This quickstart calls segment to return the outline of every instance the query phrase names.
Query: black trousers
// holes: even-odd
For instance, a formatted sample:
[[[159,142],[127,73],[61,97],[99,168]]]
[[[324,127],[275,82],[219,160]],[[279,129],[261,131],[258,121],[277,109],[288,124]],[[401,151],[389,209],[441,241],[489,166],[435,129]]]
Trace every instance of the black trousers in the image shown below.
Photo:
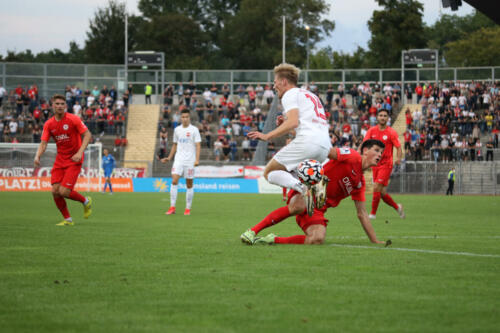
[[[453,195],[454,184],[454,180],[448,180],[448,185],[449,183],[448,188],[446,194],[446,195],[451,194],[449,195]]]

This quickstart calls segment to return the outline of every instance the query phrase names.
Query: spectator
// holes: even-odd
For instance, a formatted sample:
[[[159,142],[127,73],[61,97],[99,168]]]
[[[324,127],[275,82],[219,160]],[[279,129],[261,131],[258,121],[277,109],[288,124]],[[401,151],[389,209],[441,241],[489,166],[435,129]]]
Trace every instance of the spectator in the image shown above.
[[[274,98],[274,93],[271,88],[270,84],[267,84],[265,87],[264,94],[263,96],[266,101],[268,108],[270,107],[272,102]]]
[[[222,141],[224,139],[219,139],[214,142],[214,151],[215,161],[219,162],[220,161],[220,157],[222,153],[223,144]]]
[[[1,83],[0,85],[0,108],[1,108],[3,104],[4,96],[5,98],[8,94],[6,90],[2,85]]]
[[[237,150],[237,143],[234,137],[235,136],[232,136],[229,143],[230,151],[230,155],[231,161],[235,161],[236,160]]]
[[[218,89],[214,81],[212,84],[212,88],[211,86],[210,91],[212,99],[212,103],[216,102],[215,101],[215,99],[218,93]]]
[[[449,172],[447,177],[448,183],[448,188],[446,194],[447,195],[453,195],[454,184],[455,180],[455,168],[453,167]]]
[[[12,139],[16,137],[18,128],[18,124],[14,118],[12,118],[9,123],[9,130],[10,138]]]
[[[82,118],[82,113],[81,115],[82,109],[82,108],[79,102],[80,101],[75,100],[75,104],[73,106],[73,114],[74,114],[79,117]]]
[[[40,143],[41,141],[42,130],[38,124],[36,124],[33,129],[32,136],[32,142],[35,143]]]
[[[489,160],[493,161],[493,154],[494,144],[492,139],[490,137],[490,139],[486,144],[486,150],[487,148],[486,157],[486,161],[490,161]]]
[[[180,124],[180,114],[178,109],[172,117],[172,128],[176,129],[175,128]]]
[[[477,156],[477,160],[479,161],[483,161],[482,147],[482,143],[481,143],[480,139],[477,139],[476,144],[475,142],[475,147]]]
[[[246,161],[250,161],[250,142],[247,136],[245,136],[244,140],[243,140],[241,145],[242,147],[243,156],[242,160]]]
[[[151,97],[153,89],[150,83],[147,83],[145,87],[145,103],[147,104],[151,104]]]

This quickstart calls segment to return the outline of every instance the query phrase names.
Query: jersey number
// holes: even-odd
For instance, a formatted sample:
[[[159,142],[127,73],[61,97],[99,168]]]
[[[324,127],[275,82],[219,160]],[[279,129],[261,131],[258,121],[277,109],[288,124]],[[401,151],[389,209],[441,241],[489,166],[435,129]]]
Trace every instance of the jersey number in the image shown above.
[[[322,106],[321,102],[317,96],[312,96],[308,94],[305,94],[306,98],[310,99],[314,106],[314,110],[316,114],[316,116],[320,118],[321,119],[326,120],[326,117],[323,106]]]

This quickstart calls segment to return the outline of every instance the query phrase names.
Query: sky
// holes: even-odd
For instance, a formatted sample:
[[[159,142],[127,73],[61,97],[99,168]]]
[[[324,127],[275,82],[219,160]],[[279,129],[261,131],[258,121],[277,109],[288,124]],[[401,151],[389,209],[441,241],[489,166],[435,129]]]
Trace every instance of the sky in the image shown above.
[[[89,25],[89,20],[94,17],[97,8],[105,6],[106,2],[102,0],[45,0],[41,1],[27,0],[0,0],[0,54],[5,56],[8,50],[18,52],[30,49],[34,54],[57,48],[67,53],[70,41],[75,40],[81,48],[84,44]],[[366,22],[371,18],[373,10],[379,9],[374,0],[325,0],[330,6],[330,12],[324,16],[334,20],[336,25],[334,32],[317,45],[316,48],[331,46],[333,50],[351,53],[359,46],[366,48],[370,35]],[[464,1],[458,12],[452,12],[450,8],[440,8],[441,0],[420,0],[424,5],[424,22],[429,25],[433,24],[439,17],[440,13],[447,14],[468,15],[474,10]],[[139,14],[137,7],[139,0],[125,0],[129,12],[133,14]]]

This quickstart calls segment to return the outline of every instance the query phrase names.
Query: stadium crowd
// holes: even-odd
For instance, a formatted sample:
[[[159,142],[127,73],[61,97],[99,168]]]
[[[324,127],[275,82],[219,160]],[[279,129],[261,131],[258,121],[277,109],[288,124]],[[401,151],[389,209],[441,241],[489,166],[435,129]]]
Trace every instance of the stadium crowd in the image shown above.
[[[470,160],[493,160],[493,149],[497,149],[500,132],[500,102],[499,83],[467,82],[441,82],[437,85],[427,83],[414,87],[407,85],[403,91],[398,83],[372,84],[365,82],[346,87],[342,84],[319,86],[313,82],[302,86],[318,95],[322,100],[330,126],[330,135],[334,145],[356,148],[360,145],[367,130],[376,124],[376,113],[381,107],[391,112],[400,108],[402,91],[408,100],[416,100],[421,106],[421,110],[404,110],[407,129],[403,136],[406,160],[432,160],[437,161]],[[191,110],[203,140],[203,144],[216,162],[247,161],[252,159],[259,141],[248,139],[247,134],[251,131],[258,130],[262,131],[274,96],[272,84],[238,85],[232,93],[228,82],[221,85],[214,84],[198,89],[194,82],[166,85],[163,95],[163,114],[159,125],[160,141],[158,157],[163,158],[168,152],[168,132],[180,124],[180,112],[187,107]],[[84,91],[75,85],[64,88],[68,111],[77,115],[82,119],[97,141],[104,135],[115,136],[114,143],[115,152],[127,144],[125,129],[129,103],[133,100],[131,85],[120,98],[114,86],[89,89]],[[50,101],[40,97],[37,86],[24,87],[18,86],[10,91],[0,86],[0,142],[40,141],[43,125],[52,115]],[[268,159],[286,142],[277,140],[268,144]]]
[[[199,95],[195,85],[191,82],[186,85],[180,84],[176,87],[171,84],[166,87],[163,96],[163,119],[160,123],[160,136],[166,136],[162,132],[169,128],[175,128],[179,123],[180,111],[185,108],[193,109],[198,120],[200,132],[204,141],[204,146],[212,150],[215,161],[248,161],[252,159],[259,141],[248,139],[247,134],[251,131],[262,131],[274,96],[274,92],[270,83],[263,85],[259,84],[245,86],[239,85],[231,96],[228,83],[218,86],[213,84],[209,87],[205,87]],[[367,83],[362,82],[358,85],[354,85],[350,90],[346,90],[342,84],[338,85],[336,91],[330,83],[323,92],[315,82],[301,86],[310,90],[322,98],[330,124],[330,133],[333,141],[336,145],[355,147],[361,144],[364,135],[370,126],[376,125],[376,111],[383,107],[390,111],[399,105],[401,89],[398,84],[382,86],[378,83],[372,86]],[[285,142],[269,142],[268,149],[269,160]],[[164,156],[165,149],[163,143],[160,149],[159,156]],[[351,94],[351,104],[346,97]],[[166,142],[160,138],[160,142]]]
[[[406,124],[407,129],[404,135],[404,145],[407,158],[418,160],[430,160],[447,162],[452,161],[469,160],[474,161],[493,160],[493,149],[498,148],[500,121],[500,96],[498,83],[473,82],[451,82],[447,83],[441,82],[437,87],[430,84],[418,85],[415,90],[417,101],[421,106],[421,110],[410,111],[409,109],[405,110]]]
[[[67,112],[72,113],[80,117],[93,135],[93,140],[99,140],[104,135],[116,135],[114,142],[115,151],[126,146],[125,129],[129,103],[132,97],[131,86],[119,99],[117,91],[113,85],[110,89],[105,85],[100,89],[96,86],[83,92],[77,85],[65,86],[64,93],[67,105]],[[46,121],[53,115],[51,100],[40,97],[37,85],[34,84],[28,87],[18,86],[9,92],[0,85],[0,124],[1,142],[23,142],[30,141],[34,143],[40,142],[43,126]]]

